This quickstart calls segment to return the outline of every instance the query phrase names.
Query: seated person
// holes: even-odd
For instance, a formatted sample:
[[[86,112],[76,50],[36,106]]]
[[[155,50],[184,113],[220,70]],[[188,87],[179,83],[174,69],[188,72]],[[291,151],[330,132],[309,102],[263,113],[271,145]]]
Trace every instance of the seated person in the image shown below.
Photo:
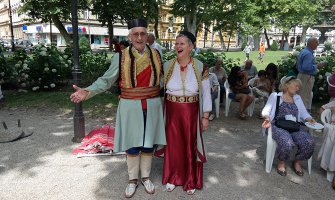
[[[330,97],[330,101],[333,101],[335,98],[335,73],[332,73],[328,78],[328,94]]]
[[[333,153],[335,146],[335,142],[330,142],[333,134],[335,133],[329,131],[334,131],[334,127],[329,127],[325,126],[324,131],[323,129],[325,137],[319,152],[318,157],[321,161],[321,168],[331,171],[335,171],[335,170],[334,162],[329,161],[333,158]],[[325,109],[331,109],[331,120],[330,124],[335,125],[335,101],[332,101],[320,107],[321,114]],[[335,191],[335,175],[332,182],[332,187]],[[333,133],[330,135],[328,134]]]
[[[248,80],[252,79],[253,78],[257,75],[257,68],[253,65],[253,61],[249,59],[245,61],[245,64],[240,66],[242,70],[246,71],[248,76]]]
[[[326,104],[321,106],[320,111],[321,114],[325,109],[331,109],[332,114],[331,117],[332,117],[331,120],[331,124],[335,124],[335,101],[330,101],[330,102]]]
[[[224,84],[227,78],[227,74],[223,66],[223,62],[222,57],[217,57],[215,64],[215,66],[211,67],[209,70],[210,73],[214,73],[216,76],[220,85],[220,102],[223,102],[223,95],[225,91],[224,86]]]
[[[299,131],[291,133],[284,129],[280,128],[275,125],[276,118],[275,117],[276,109],[277,95],[280,96],[280,99],[277,117],[284,117],[287,115],[293,115],[298,122],[301,118],[302,119],[311,123],[316,123],[315,121],[307,111],[303,103],[301,97],[297,93],[297,92],[301,86],[301,81],[292,76],[290,77],[286,77],[283,82],[280,86],[281,92],[277,93],[273,93],[270,95],[266,104],[262,111],[262,115],[265,119],[262,125],[263,128],[267,128],[272,127],[272,137],[276,142],[278,146],[277,148],[278,156],[277,172],[282,176],[286,176],[286,165],[285,161],[290,160],[290,153],[292,149],[293,144],[297,145],[298,150],[295,156],[295,159],[292,164],[293,169],[295,173],[299,176],[303,176],[303,171],[301,165],[301,161],[309,159],[313,154],[315,145],[314,140],[307,130],[301,127]]]
[[[253,87],[252,90],[255,97],[262,99],[267,99],[269,95],[272,91],[272,87],[269,79],[267,78],[265,70],[260,70],[258,73],[258,78],[255,79],[252,86]]]
[[[240,102],[239,112],[239,116],[242,120],[246,118],[246,114],[245,112],[247,107],[253,102],[254,98],[248,85],[248,81],[247,78],[248,76],[246,71],[241,70],[241,68],[237,66],[236,66],[231,69],[231,72],[228,77],[228,82],[232,91],[233,92],[229,94],[229,98],[230,98],[236,101]]]
[[[279,80],[279,69],[277,65],[273,63],[269,63],[266,67],[265,69],[267,78],[269,79],[272,87],[272,91],[274,91],[278,92]]]
[[[216,110],[215,99],[218,98],[218,87],[220,86],[217,78],[215,74],[210,72],[209,73],[209,78],[211,89],[212,106],[212,111],[210,113],[209,120],[211,121],[215,118],[216,114]]]

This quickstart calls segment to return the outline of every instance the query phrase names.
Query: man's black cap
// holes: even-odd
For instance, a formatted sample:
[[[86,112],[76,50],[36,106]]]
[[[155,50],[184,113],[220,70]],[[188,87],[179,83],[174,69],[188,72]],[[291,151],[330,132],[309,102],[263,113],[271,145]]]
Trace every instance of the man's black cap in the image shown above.
[[[135,27],[142,27],[147,28],[147,23],[145,19],[133,19],[134,20],[130,20],[128,23],[128,30]]]

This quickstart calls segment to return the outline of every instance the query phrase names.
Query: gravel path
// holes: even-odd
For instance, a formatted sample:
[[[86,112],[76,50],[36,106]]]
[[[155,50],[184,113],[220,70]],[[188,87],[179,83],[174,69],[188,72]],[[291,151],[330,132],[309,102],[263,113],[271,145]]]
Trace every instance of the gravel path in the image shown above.
[[[127,178],[125,156],[75,158],[70,152],[79,145],[71,142],[73,135],[73,117],[71,111],[57,111],[49,109],[11,109],[1,108],[0,113],[0,121],[5,120],[10,127],[19,117],[22,121],[23,126],[33,128],[35,133],[31,136],[12,143],[0,143],[0,200],[37,199],[42,200],[46,199],[51,200],[68,199],[72,200],[83,199],[124,199],[123,195]],[[314,199],[334,199],[335,192],[327,181],[325,172],[320,169],[319,162],[315,159],[321,144],[322,133],[314,133],[317,145],[313,161],[312,174],[308,176],[307,169],[304,177],[299,177],[288,167],[288,177],[281,177],[275,171],[275,162],[271,173],[267,174],[264,169],[265,138],[260,133],[261,120],[252,118],[242,121],[235,117],[236,108],[232,105],[229,118],[225,118],[221,107],[221,117],[211,122],[207,135],[208,161],[205,165],[204,174],[204,189],[196,192],[194,196],[188,196],[179,186],[172,192],[166,192],[161,183],[162,159],[155,158],[153,162],[152,180],[156,186],[156,192],[153,196],[145,193],[144,188],[140,185],[133,199],[246,199],[250,200],[271,199]],[[107,122],[113,122],[114,112],[108,119],[86,119],[86,129],[87,133],[97,125],[102,125]],[[303,162],[305,170],[308,162]]]

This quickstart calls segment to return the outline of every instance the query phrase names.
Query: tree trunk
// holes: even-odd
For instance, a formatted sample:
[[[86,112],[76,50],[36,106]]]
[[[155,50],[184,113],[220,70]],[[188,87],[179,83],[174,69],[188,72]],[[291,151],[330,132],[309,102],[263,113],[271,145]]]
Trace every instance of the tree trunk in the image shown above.
[[[284,48],[284,33],[283,31],[280,45],[280,50],[283,50]]]
[[[305,46],[306,36],[308,27],[304,26],[302,30],[301,39],[300,40],[300,44],[301,46]]]
[[[112,41],[114,36],[113,29],[113,24],[112,20],[108,20],[108,25],[107,23],[108,29],[109,45],[108,44],[109,50],[109,51],[113,51],[113,46]]]
[[[233,31],[230,31],[229,34],[228,44],[227,51],[228,53],[229,50],[231,38]]]
[[[67,31],[57,15],[51,15],[51,18],[54,23],[54,24],[60,32],[60,33],[63,37],[65,40],[66,44],[70,45],[72,41],[72,37],[71,36]]]
[[[221,29],[218,31],[221,45],[221,47],[224,51],[226,49],[223,35],[222,34],[222,30]]]
[[[197,19],[195,14],[187,14],[186,16],[185,14],[186,30],[188,31],[195,35],[196,35],[197,23],[196,24]]]
[[[267,49],[270,49],[270,42],[267,32],[267,31],[264,27],[264,33],[267,43]]]

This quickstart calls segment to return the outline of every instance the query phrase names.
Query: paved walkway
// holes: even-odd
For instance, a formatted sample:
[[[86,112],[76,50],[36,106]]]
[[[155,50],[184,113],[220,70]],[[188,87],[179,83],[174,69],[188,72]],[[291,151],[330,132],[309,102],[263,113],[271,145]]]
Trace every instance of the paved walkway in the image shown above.
[[[31,136],[15,142],[0,144],[0,200],[32,199],[45,200],[54,200],[67,199],[72,200],[85,199],[90,200],[99,199],[124,199],[123,195],[127,178],[125,156],[77,158],[70,153],[78,144],[72,143],[73,131],[73,122],[71,113],[44,110],[2,109],[0,113],[0,121],[4,120],[14,123],[16,119],[20,118],[24,126],[29,126],[35,129],[35,133]],[[334,199],[335,193],[331,188],[324,171],[320,170],[319,162],[313,159],[313,167],[311,176],[306,172],[303,177],[296,176],[288,166],[288,177],[281,177],[275,171],[275,163],[271,173],[267,174],[264,170],[264,164],[265,138],[261,136],[260,131],[261,120],[255,118],[242,121],[236,118],[233,113],[237,111],[232,108],[229,118],[223,117],[223,109],[221,109],[222,116],[211,123],[207,133],[208,161],[205,165],[204,174],[204,189],[196,192],[194,196],[188,196],[179,186],[172,192],[166,192],[161,183],[162,159],[155,158],[153,162],[152,179],[156,187],[156,194],[150,195],[145,193],[143,186],[139,187],[133,199],[230,199],[246,199],[250,200],[271,199],[314,199]],[[87,132],[103,122],[92,119],[86,119],[86,126]],[[317,145],[314,159],[321,144],[322,133],[315,134]],[[304,168],[307,169],[307,162],[304,162]]]

